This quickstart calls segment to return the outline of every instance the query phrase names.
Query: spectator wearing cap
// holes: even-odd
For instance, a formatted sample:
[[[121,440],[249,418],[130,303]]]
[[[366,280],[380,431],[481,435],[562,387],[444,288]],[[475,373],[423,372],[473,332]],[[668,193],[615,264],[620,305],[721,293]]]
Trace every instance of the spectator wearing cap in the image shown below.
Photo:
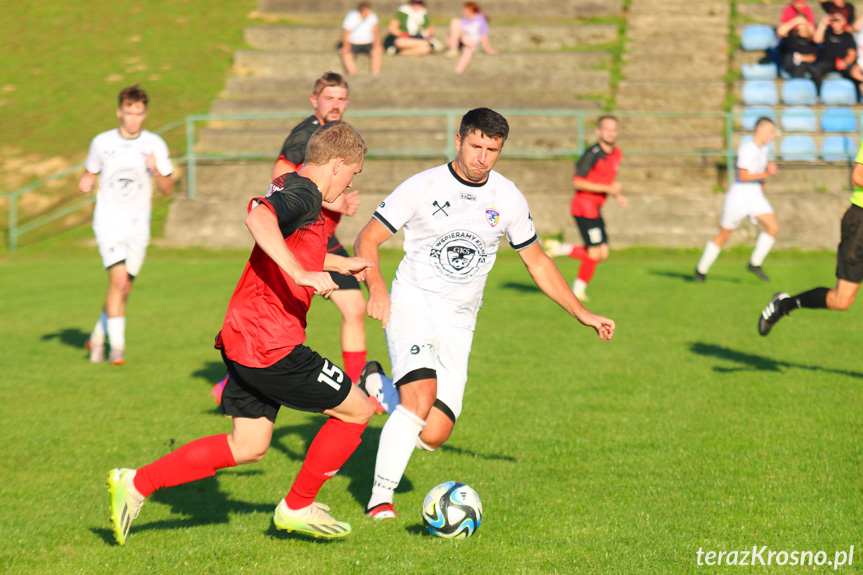
[[[857,47],[853,36],[846,29],[847,22],[841,12],[831,14],[827,14],[821,20],[812,38],[816,44],[821,44],[821,51],[817,61],[812,70],[812,76],[820,95],[820,90],[823,79],[827,73],[835,71],[844,77],[852,80],[858,85],[863,76],[861,69],[857,62]]]

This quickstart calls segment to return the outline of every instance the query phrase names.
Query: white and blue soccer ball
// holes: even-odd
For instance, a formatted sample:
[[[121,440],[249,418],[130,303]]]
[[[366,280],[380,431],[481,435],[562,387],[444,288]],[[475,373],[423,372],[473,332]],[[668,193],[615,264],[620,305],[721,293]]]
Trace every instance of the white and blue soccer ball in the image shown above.
[[[469,537],[479,528],[483,512],[481,499],[474,490],[463,482],[449,481],[440,484],[431,489],[424,499],[422,511],[423,522],[428,531],[437,536],[450,539],[463,539]]]

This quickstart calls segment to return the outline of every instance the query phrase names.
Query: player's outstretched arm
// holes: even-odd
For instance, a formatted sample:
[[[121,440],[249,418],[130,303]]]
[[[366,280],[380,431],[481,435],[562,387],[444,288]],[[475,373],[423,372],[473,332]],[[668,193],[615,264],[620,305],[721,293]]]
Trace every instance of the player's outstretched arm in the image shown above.
[[[350,275],[354,277],[359,281],[364,281],[372,264],[363,258],[357,257],[345,257],[330,253],[325,255],[324,267],[324,271],[330,271],[345,275]]]
[[[369,292],[369,297],[367,305],[367,313],[371,318],[381,320],[384,330],[387,325],[390,312],[390,300],[386,283],[382,275],[379,264],[379,246],[392,235],[386,227],[378,221],[372,218],[359,234],[354,245],[354,251],[357,257],[362,258],[371,264],[365,279]]]
[[[300,286],[314,288],[316,294],[328,297],[334,290],[339,289],[327,272],[308,272],[298,262],[286,245],[278,224],[276,216],[265,206],[258,203],[249,213],[245,219],[245,223],[258,246],[283,270]]]
[[[541,249],[539,242],[536,242],[530,246],[518,252],[534,282],[544,293],[585,326],[593,327],[601,340],[608,341],[613,337],[615,326],[614,321],[591,312],[586,309],[572,292],[567,282],[551,259]]]

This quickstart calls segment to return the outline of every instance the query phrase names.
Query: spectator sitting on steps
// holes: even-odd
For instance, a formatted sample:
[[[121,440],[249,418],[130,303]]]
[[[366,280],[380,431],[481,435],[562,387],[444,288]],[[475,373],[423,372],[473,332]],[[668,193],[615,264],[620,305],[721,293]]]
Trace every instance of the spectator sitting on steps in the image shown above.
[[[430,23],[424,0],[410,0],[409,4],[404,4],[399,7],[394,17],[390,22],[388,29],[389,34],[384,43],[387,54],[416,55],[425,55],[435,51],[440,43],[434,37],[434,28]]]
[[[779,26],[777,30],[777,36],[781,38],[780,53],[782,69],[793,78],[803,78],[809,75],[811,66],[816,62],[818,49],[813,40],[813,30],[805,16],[798,16]]]
[[[449,33],[447,37],[448,50],[445,56],[454,58],[460,55],[454,72],[460,74],[466,69],[474,53],[481,47],[489,56],[499,53],[491,47],[488,37],[488,20],[476,2],[466,2],[463,7],[462,17],[451,20]]]
[[[371,74],[377,76],[380,72],[383,52],[383,48],[380,38],[378,25],[380,21],[368,2],[361,2],[356,10],[353,10],[347,14],[342,24],[343,36],[340,53],[347,74],[352,75],[356,74],[355,54],[369,54],[371,62]]]
[[[817,62],[812,69],[812,76],[819,94],[824,76],[830,72],[835,71],[844,77],[853,80],[858,87],[863,77],[860,67],[857,63],[857,47],[853,36],[845,30],[847,22],[841,13],[825,15],[821,20],[812,38],[816,44],[821,44],[821,52]]]

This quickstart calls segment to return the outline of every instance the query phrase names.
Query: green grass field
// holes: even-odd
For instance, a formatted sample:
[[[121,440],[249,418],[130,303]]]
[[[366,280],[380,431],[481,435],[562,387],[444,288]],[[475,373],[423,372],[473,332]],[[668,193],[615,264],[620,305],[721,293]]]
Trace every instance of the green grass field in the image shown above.
[[[381,524],[363,518],[382,418],[373,420],[358,451],[320,495],[338,518],[351,522],[355,532],[344,541],[323,542],[277,532],[270,521],[275,504],[287,491],[323,418],[285,410],[280,414],[271,450],[262,463],[219,472],[215,478],[158,492],[145,505],[125,548],[112,543],[104,478],[111,466],[140,466],[197,437],[226,432],[230,422],[217,413],[207,393],[224,371],[212,343],[246,253],[152,250],[129,303],[127,366],[90,365],[81,346],[96,319],[107,281],[94,248],[25,249],[0,261],[0,317],[3,323],[0,432],[6,441],[0,466],[0,560],[7,573],[525,573],[800,573],[814,568],[770,566],[747,568],[697,566],[697,550],[729,552],[767,546],[774,551],[844,551],[855,545],[855,562],[835,572],[860,572],[863,561],[861,490],[863,354],[860,304],[845,313],[803,310],[782,321],[767,339],[754,329],[760,309],[776,289],[795,291],[832,283],[833,255],[775,253],[764,267],[775,279],[764,285],[745,271],[745,252],[723,254],[704,286],[689,280],[696,252],[622,251],[600,266],[590,290],[590,308],[618,321],[614,341],[603,343],[540,294],[513,253],[504,254],[490,277],[475,339],[465,409],[451,441],[436,453],[416,452],[396,498],[399,519]],[[470,483],[484,499],[485,516],[477,535],[460,543],[425,535],[419,512],[426,490],[448,478]],[[310,315],[309,345],[338,360],[338,315],[333,305],[317,299]],[[382,331],[369,320],[369,355],[388,366]],[[575,261],[558,260],[569,279],[576,271]],[[391,278],[397,253],[383,262]]]

